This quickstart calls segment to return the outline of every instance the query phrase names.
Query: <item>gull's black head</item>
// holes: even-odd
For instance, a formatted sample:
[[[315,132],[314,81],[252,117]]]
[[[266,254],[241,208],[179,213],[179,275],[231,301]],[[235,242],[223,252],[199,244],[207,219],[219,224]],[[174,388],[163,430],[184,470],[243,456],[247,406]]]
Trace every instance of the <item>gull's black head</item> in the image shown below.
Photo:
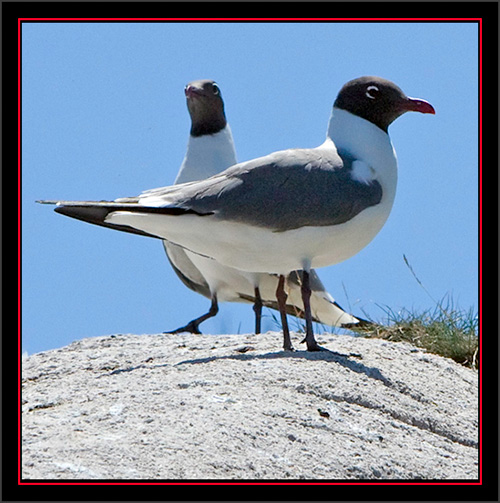
[[[223,129],[226,125],[226,120],[224,110],[224,104],[219,87],[213,80],[197,80],[186,85],[185,92],[188,109],[192,120],[191,133],[192,136],[199,136],[216,133]]]
[[[343,86],[336,99],[334,106],[352,113],[371,122],[386,132],[392,122],[407,111],[412,111],[435,114],[435,110],[427,101],[408,97],[397,85],[390,81],[379,77],[371,76],[365,76],[350,81]]]

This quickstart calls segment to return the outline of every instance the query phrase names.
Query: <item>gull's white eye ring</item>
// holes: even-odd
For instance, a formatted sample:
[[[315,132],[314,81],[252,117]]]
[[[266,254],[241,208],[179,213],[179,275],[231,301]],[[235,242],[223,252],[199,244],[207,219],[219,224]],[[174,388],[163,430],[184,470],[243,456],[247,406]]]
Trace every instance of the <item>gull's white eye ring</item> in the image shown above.
[[[379,90],[377,86],[372,85],[367,87],[366,96],[370,99],[376,99],[376,93],[380,91]]]

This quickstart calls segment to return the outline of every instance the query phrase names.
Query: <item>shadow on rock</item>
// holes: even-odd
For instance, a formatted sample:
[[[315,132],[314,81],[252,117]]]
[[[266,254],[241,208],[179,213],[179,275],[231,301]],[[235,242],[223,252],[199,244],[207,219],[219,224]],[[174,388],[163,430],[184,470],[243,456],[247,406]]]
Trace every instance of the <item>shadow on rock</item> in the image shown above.
[[[249,354],[245,352],[244,354],[217,356],[212,356],[203,358],[181,361],[175,365],[192,364],[204,364],[219,360],[238,360],[242,361],[259,360],[267,360],[287,358],[303,359],[314,361],[326,361],[339,364],[357,373],[364,373],[367,377],[381,381],[385,386],[392,386],[391,382],[388,378],[384,377],[378,368],[367,366],[349,358],[360,358],[360,354],[342,354],[322,348],[322,351],[317,352],[301,351],[283,351],[261,354]]]

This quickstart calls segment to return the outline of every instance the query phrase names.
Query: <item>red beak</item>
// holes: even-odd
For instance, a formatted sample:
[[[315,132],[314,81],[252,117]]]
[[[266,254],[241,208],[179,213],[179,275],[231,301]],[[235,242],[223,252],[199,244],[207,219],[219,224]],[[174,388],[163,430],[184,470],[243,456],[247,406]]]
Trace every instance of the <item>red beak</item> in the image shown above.
[[[406,102],[405,101],[402,108],[406,111],[413,111],[423,113],[435,114],[435,110],[432,105],[428,102],[424,100],[412,98],[408,98]]]

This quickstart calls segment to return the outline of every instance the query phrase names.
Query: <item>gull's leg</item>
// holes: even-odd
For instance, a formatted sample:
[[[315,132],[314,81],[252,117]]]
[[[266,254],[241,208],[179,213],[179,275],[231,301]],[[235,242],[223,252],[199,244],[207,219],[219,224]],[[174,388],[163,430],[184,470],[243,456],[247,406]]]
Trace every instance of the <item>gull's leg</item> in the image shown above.
[[[263,306],[259,288],[255,287],[254,291],[255,299],[253,309],[255,313],[255,334],[260,334],[261,332],[261,326],[262,306]]]
[[[207,313],[191,321],[186,325],[177,329],[162,333],[167,334],[173,334],[178,333],[187,332],[195,334],[201,334],[199,329],[199,325],[206,320],[210,318],[215,316],[218,312],[218,304],[216,295],[215,294],[212,296],[211,307]]]
[[[306,342],[308,351],[320,351],[321,349],[314,338],[312,320],[312,316],[310,302],[311,293],[309,277],[309,273],[305,269],[303,272],[303,279],[301,287],[302,298],[304,306],[304,315],[306,323],[306,333],[305,342]]]
[[[286,301],[288,296],[284,289],[285,280],[285,276],[280,275],[276,292],[276,296],[278,303],[281,319],[283,331],[283,337],[284,341],[283,346],[285,350],[293,351],[290,336],[286,313]]]

